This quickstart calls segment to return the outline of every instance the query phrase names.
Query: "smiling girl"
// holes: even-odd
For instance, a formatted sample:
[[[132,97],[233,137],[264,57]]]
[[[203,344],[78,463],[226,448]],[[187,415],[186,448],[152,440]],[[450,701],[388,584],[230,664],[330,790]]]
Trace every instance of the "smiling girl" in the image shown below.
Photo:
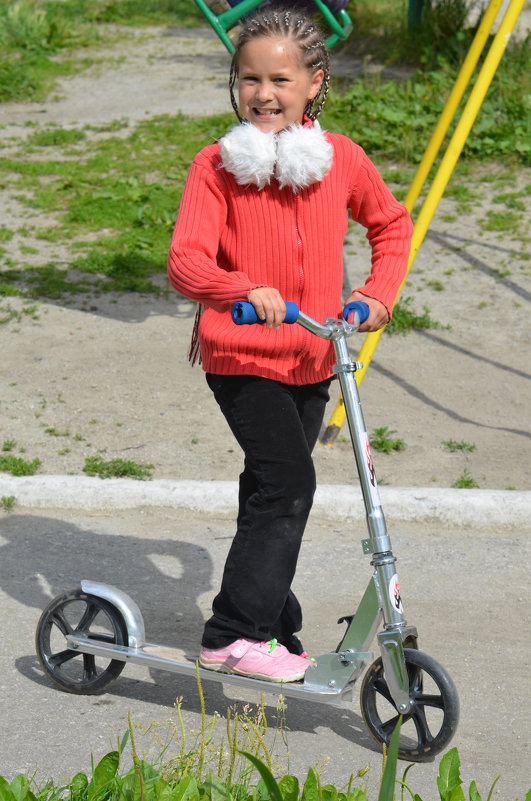
[[[349,214],[366,228],[372,251],[372,269],[363,287],[356,289],[343,301],[364,300],[371,313],[359,330],[376,331],[389,321],[395,297],[406,271],[412,228],[407,210],[395,200],[364,151],[345,136],[323,132],[316,120],[325,103],[330,81],[328,57],[321,32],[304,12],[287,8],[267,9],[244,23],[234,55],[229,80],[231,101],[240,124],[196,156],[189,172],[170,249],[168,266],[171,283],[182,295],[200,302],[190,355],[195,357],[199,348],[206,379],[245,457],[240,479],[237,530],[226,561],[221,587],[203,633],[200,663],[203,667],[277,682],[300,680],[311,663],[296,634],[302,627],[302,610],[291,588],[301,543],[317,483],[311,454],[323,420],[334,359],[332,343],[310,335],[299,326],[282,326],[288,299],[296,302],[305,313],[320,321],[341,314],[342,250]],[[233,325],[229,309],[234,301],[250,300],[264,326],[240,327]]]

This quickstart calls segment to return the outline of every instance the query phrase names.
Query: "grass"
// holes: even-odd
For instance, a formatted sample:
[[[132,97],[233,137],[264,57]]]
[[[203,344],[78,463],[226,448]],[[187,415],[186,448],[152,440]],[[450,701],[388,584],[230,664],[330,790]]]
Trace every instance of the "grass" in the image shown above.
[[[371,448],[379,452],[389,454],[394,451],[400,451],[406,448],[403,438],[393,437],[396,431],[387,427],[378,427],[373,430],[370,439]]]
[[[437,329],[441,327],[439,323],[431,318],[430,312],[428,307],[424,305],[423,314],[418,314],[412,307],[412,298],[409,295],[396,303],[393,310],[393,316],[391,321],[385,330],[388,335],[401,334],[406,334],[414,330],[433,329]]]
[[[0,499],[0,506],[4,511],[9,512],[13,511],[15,506],[16,500],[16,496],[2,496]]]
[[[97,23],[116,23],[121,25],[168,24],[192,25],[199,23],[200,13],[192,0],[107,0],[98,0],[88,3],[83,0],[49,0],[45,3],[38,0],[0,0],[0,102],[14,100],[42,100],[53,87],[56,79],[60,76],[80,71],[93,62],[71,54],[91,45],[107,43],[110,34],[103,35],[97,27]]]
[[[152,477],[153,464],[139,464],[131,460],[126,460],[118,458],[107,461],[103,460],[101,456],[92,456],[86,458],[83,470],[88,476],[97,476],[102,479],[117,478],[131,478],[139,480],[150,480]]]
[[[129,715],[129,725],[125,735],[117,741],[117,749],[106,754],[96,763],[93,757],[91,776],[79,771],[69,782],[57,786],[51,778],[42,788],[38,786],[35,778],[19,774],[10,783],[0,775],[0,787],[4,801],[126,801],[133,799],[177,801],[302,801],[368,801],[369,795],[364,779],[369,769],[365,767],[350,776],[348,783],[342,787],[323,783],[317,766],[308,768],[304,782],[295,775],[278,770],[274,745],[267,744],[268,725],[263,702],[255,710],[247,704],[241,712],[232,707],[226,713],[226,731],[218,745],[214,740],[213,733],[220,716],[216,713],[209,723],[206,718],[203,694],[198,680],[200,690],[201,720],[199,732],[186,732],[181,711],[182,699],[177,699],[176,706],[178,721],[172,725],[170,738],[158,743],[159,757],[149,760],[138,751],[135,732]],[[392,734],[389,748],[385,748],[378,801],[392,801],[406,790],[417,801],[423,801],[412,789],[414,764],[407,765],[401,779],[397,778],[400,718]],[[440,801],[465,798],[460,770],[461,764],[458,749],[454,746],[444,754],[440,761],[436,785]],[[283,697],[278,697],[276,735],[280,734],[287,751],[288,746],[284,721],[285,704]],[[467,796],[473,801],[482,801],[476,781],[471,781]],[[125,773],[121,768],[126,748],[130,742],[132,765]],[[501,775],[492,782],[487,797],[489,801]],[[156,722],[147,730],[158,733]],[[176,745],[177,754],[170,756]]]
[[[456,480],[452,486],[456,488],[464,489],[479,488],[479,484],[475,480],[470,474],[467,468],[465,468],[462,473],[460,477]]]
[[[6,472],[11,474],[14,476],[27,476],[34,475],[37,471],[41,464],[40,460],[36,459],[29,461],[22,458],[11,455],[6,455],[0,454],[0,472]]]
[[[56,298],[69,294],[117,291],[134,291],[142,293],[160,293],[160,287],[150,279],[155,274],[165,274],[168,244],[189,165],[198,148],[213,141],[232,122],[229,115],[194,120],[179,115],[175,117],[159,117],[141,122],[126,138],[112,135],[86,142],[78,138],[75,159],[65,161],[56,145],[44,144],[50,134],[54,142],[60,129],[45,129],[22,149],[19,156],[0,160],[0,182],[9,182],[21,203],[30,209],[56,215],[56,222],[52,231],[27,225],[16,235],[23,240],[29,238],[32,244],[40,238],[69,245],[72,253],[67,270],[52,263],[8,267],[3,270],[0,294],[33,298]],[[47,151],[46,159],[32,159],[28,151],[30,147],[35,152]]]
[[[27,222],[14,231],[12,226],[0,228],[0,240],[19,256],[4,259],[0,296],[38,299],[128,291],[158,295],[165,283],[152,277],[165,275],[168,243],[189,165],[197,150],[219,137],[234,121],[232,114],[190,119],[178,114],[144,120],[127,134],[127,122],[119,119],[107,125],[65,129],[55,125],[37,126],[11,156],[0,159],[0,181],[32,216],[42,213],[55,219],[53,225]],[[404,31],[406,5],[392,0],[360,1],[349,5],[355,29],[345,46],[395,64],[416,61],[424,66],[402,81],[366,75],[332,91],[322,123],[359,141],[378,162],[393,164],[384,172],[397,194],[402,196],[413,172],[401,166],[419,160],[455,78],[457,59],[470,38],[456,30],[459,0],[451,0],[446,19],[429,19],[429,35],[419,30],[413,43]],[[80,0],[18,0],[14,3],[0,0],[0,100],[9,92],[20,98],[34,95],[17,92],[17,82],[1,70],[5,60],[15,59],[21,81],[27,64],[46,81],[49,70],[66,68],[71,50],[99,42],[99,23],[141,24],[162,23],[197,24],[201,16],[192,0],[96,0],[88,5]],[[501,158],[511,165],[529,162],[528,124],[530,113],[531,80],[526,66],[529,55],[529,43],[510,44],[462,158],[474,162],[487,158]],[[502,208],[489,212],[481,224],[488,230],[521,232],[524,217],[522,192],[507,192],[505,187],[496,197]],[[423,315],[412,311],[408,298],[397,305],[388,333],[438,327],[425,307]],[[450,186],[447,190],[461,208],[477,199],[465,182]],[[19,321],[20,310],[0,307],[0,322]],[[41,243],[64,247],[68,254],[63,265]],[[439,55],[434,67],[429,65],[427,41]],[[441,292],[442,284],[430,288]]]
[[[468,452],[470,453],[475,451],[476,447],[475,443],[469,443],[464,440],[458,441],[452,439],[448,439],[442,443],[446,449],[453,453],[458,452]]]

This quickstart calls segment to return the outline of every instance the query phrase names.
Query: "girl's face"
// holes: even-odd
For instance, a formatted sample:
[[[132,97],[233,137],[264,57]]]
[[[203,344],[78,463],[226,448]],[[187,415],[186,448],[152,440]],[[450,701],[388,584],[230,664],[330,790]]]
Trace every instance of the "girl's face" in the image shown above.
[[[264,132],[281,131],[293,123],[301,123],[307,102],[317,96],[325,73],[320,69],[313,74],[309,73],[300,62],[297,45],[283,38],[270,38],[262,37],[250,41],[241,48],[238,66],[239,70],[238,91],[240,112],[243,117]]]

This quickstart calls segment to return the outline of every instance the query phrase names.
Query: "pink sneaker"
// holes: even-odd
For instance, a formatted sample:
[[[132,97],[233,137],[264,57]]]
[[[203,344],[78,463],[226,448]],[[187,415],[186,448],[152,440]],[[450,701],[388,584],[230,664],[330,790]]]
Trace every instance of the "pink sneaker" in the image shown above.
[[[224,673],[230,673],[273,682],[289,682],[301,680],[311,663],[309,659],[291,653],[274,639],[268,642],[263,642],[244,639],[239,639],[224,648],[214,649],[202,648],[199,663],[204,668]]]

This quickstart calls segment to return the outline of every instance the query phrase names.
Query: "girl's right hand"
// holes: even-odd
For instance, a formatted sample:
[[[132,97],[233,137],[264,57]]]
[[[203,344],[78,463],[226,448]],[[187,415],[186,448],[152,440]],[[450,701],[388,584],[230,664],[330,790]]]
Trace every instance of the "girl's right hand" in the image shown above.
[[[286,306],[280,293],[275,289],[271,287],[260,287],[250,291],[248,295],[248,299],[255,309],[259,319],[265,321],[265,326],[278,330],[286,315]]]

